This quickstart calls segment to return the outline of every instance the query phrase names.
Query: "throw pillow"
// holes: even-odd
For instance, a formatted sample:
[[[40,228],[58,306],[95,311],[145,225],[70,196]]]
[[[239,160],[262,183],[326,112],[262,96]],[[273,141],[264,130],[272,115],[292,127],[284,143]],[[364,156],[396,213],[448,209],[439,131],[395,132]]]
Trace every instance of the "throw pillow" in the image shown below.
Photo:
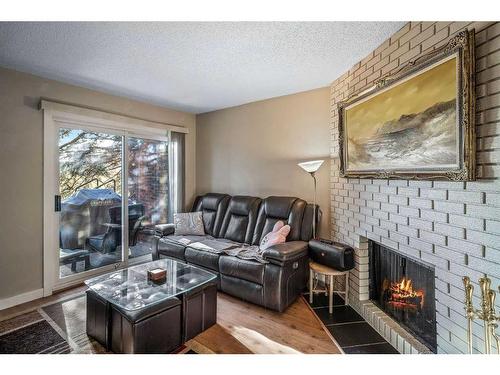
[[[175,230],[174,235],[205,235],[204,226],[202,218],[202,212],[192,212],[188,213],[178,213],[174,214],[174,220]]]
[[[267,234],[262,240],[259,246],[261,250],[265,250],[271,246],[281,243],[285,243],[288,235],[291,229],[289,225],[284,225],[283,221],[279,221],[275,223],[272,231]]]

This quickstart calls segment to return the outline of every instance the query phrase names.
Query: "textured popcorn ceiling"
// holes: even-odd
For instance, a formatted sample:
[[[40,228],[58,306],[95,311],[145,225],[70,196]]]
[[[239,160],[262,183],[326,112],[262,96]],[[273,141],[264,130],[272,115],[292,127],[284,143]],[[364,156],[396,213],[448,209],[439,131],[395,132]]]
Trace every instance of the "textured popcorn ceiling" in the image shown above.
[[[159,23],[4,23],[0,24],[0,66],[27,72],[53,79],[176,109],[198,113],[326,86],[404,25],[404,22],[256,22],[234,22],[206,23],[201,22]]]

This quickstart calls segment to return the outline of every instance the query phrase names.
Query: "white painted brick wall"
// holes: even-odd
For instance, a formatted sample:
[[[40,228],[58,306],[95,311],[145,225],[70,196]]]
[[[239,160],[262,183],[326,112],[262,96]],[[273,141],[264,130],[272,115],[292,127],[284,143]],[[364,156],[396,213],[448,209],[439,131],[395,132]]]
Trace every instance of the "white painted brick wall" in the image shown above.
[[[367,239],[377,241],[405,254],[419,258],[435,266],[438,345],[438,353],[466,353],[465,323],[463,305],[462,276],[469,276],[476,283],[479,277],[486,275],[492,278],[493,286],[500,284],[500,22],[410,22],[335,81],[331,84],[331,182],[332,238],[350,245],[356,249],[356,268],[351,274],[350,298],[354,307],[370,314],[370,323],[380,329],[391,342],[403,352],[415,352],[415,346],[400,332],[395,331],[393,325],[365,301],[368,297],[368,262]],[[338,140],[338,118],[337,103],[357,92],[372,86],[375,80],[385,74],[393,72],[411,59],[446,43],[451,36],[465,28],[476,29],[477,160],[478,178],[476,182],[420,181],[394,180],[348,179],[339,177]],[[474,346],[476,351],[483,351],[481,326],[474,324]],[[479,300],[479,289],[477,283],[474,297],[477,306]]]

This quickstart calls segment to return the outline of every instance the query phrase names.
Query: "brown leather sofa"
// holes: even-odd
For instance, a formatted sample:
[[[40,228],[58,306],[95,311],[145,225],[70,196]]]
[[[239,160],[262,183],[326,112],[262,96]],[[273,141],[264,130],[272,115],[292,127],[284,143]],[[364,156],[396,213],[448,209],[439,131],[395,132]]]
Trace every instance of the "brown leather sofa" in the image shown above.
[[[292,227],[285,243],[272,246],[262,252],[262,256],[266,263],[203,251],[182,243],[175,237],[173,224],[159,225],[153,246],[153,260],[163,256],[169,257],[202,267],[218,275],[217,286],[221,291],[273,310],[283,311],[297,298],[306,286],[308,262],[308,242],[312,236],[313,206],[298,198],[293,197],[273,196],[264,199],[247,196],[230,196],[226,194],[208,193],[196,199],[192,211],[201,211],[203,219],[206,235],[214,238],[218,241],[226,241],[255,245],[259,245],[263,237],[272,230],[275,223],[280,219]]]

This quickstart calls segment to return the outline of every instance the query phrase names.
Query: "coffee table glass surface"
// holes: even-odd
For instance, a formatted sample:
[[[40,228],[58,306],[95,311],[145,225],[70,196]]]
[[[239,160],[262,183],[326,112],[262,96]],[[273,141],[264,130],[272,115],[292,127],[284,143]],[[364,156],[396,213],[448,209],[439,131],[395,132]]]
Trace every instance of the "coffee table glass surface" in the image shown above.
[[[85,284],[92,290],[105,300],[123,309],[130,311],[137,310],[163,301],[167,299],[187,292],[200,286],[216,279],[216,275],[194,266],[178,262],[171,259],[161,259],[155,261],[131,267],[96,277],[86,280]],[[148,280],[147,270],[158,269],[156,268],[166,269],[166,278],[164,282],[155,282]]]

